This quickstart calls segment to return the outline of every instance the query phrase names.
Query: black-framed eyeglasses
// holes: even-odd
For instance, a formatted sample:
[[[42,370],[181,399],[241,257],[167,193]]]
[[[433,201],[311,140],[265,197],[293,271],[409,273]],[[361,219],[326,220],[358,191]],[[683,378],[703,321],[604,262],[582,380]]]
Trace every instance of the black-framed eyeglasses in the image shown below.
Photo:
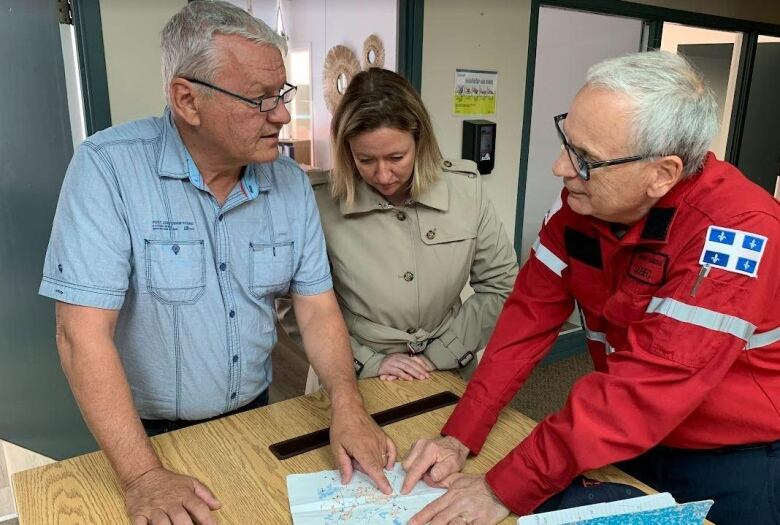
[[[192,78],[182,77],[183,79],[193,83],[198,84],[235,98],[244,102],[256,108],[261,112],[267,112],[271,111],[277,107],[279,100],[286,104],[293,100],[297,92],[297,87],[286,82],[278,95],[265,96],[253,99],[248,98],[207,82]]]
[[[554,117],[554,121],[557,132],[562,143],[562,148],[566,151],[572,165],[579,176],[587,182],[590,178],[590,174],[591,170],[602,167],[617,165],[646,159],[647,157],[637,155],[607,160],[589,162],[579,155],[569,142],[561,127],[561,121],[567,117],[568,113],[564,113]]]

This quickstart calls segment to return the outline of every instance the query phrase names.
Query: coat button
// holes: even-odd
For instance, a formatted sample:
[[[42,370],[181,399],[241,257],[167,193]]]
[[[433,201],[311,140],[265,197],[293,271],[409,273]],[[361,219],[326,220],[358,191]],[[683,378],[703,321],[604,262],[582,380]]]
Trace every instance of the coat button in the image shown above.
[[[406,272],[403,276],[404,280],[408,282],[412,281],[414,278],[414,274],[411,272]]]
[[[448,168],[451,167],[452,167],[452,162],[448,160],[447,160],[443,162],[443,165]]]
[[[435,230],[429,230],[426,234],[426,238],[430,240],[432,240],[436,237],[436,233]]]
[[[417,330],[414,328],[409,328],[405,331],[409,334],[412,334],[416,332]]]
[[[396,218],[400,221],[404,221],[406,218],[406,213],[402,211],[400,211],[396,214]]]

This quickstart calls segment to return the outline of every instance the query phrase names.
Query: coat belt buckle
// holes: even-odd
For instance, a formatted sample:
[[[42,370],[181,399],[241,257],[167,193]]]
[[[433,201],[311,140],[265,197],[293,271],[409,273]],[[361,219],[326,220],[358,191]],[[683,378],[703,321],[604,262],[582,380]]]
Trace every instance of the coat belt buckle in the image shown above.
[[[414,357],[416,355],[423,353],[423,352],[427,346],[427,341],[408,341],[407,344],[407,352],[410,357]]]
[[[469,364],[475,357],[475,356],[474,352],[470,351],[468,351],[462,356],[457,360],[458,366],[461,368],[463,368]]]

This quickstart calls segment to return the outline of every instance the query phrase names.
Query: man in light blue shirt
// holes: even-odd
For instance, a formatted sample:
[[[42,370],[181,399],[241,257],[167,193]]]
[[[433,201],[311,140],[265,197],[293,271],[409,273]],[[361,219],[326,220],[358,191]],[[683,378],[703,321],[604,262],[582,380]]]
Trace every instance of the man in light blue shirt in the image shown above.
[[[357,388],[347,333],[333,291],[321,227],[309,180],[292,160],[277,157],[278,132],[291,118],[285,106],[295,94],[295,87],[287,84],[282,56],[286,44],[263,23],[225,2],[195,2],[184,7],[163,29],[163,71],[169,107],[162,116],[116,126],[88,138],[75,153],[62,188],[46,258],[40,293],[57,300],[57,344],[64,370],[89,427],[117,473],[133,523],[165,523],[186,517],[198,523],[211,523],[219,501],[198,480],[163,469],[143,430],[174,428],[265,403],[271,378],[271,351],[276,342],[273,303],[275,296],[291,293],[308,358],[330,394],[333,403],[332,452],[345,481],[351,476],[353,457],[386,493],[391,489],[381,469],[395,462],[395,446],[365,412]]]

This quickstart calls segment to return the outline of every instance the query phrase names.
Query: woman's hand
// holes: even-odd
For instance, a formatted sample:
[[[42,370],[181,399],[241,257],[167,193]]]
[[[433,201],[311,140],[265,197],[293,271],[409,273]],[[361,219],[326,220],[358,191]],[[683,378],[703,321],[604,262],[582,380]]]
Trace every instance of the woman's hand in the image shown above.
[[[430,372],[436,368],[430,360],[424,356],[420,354],[411,357],[402,353],[397,353],[389,355],[383,359],[379,369],[379,374],[380,379],[390,381],[397,379],[409,380],[420,379],[426,379],[430,377]]]

